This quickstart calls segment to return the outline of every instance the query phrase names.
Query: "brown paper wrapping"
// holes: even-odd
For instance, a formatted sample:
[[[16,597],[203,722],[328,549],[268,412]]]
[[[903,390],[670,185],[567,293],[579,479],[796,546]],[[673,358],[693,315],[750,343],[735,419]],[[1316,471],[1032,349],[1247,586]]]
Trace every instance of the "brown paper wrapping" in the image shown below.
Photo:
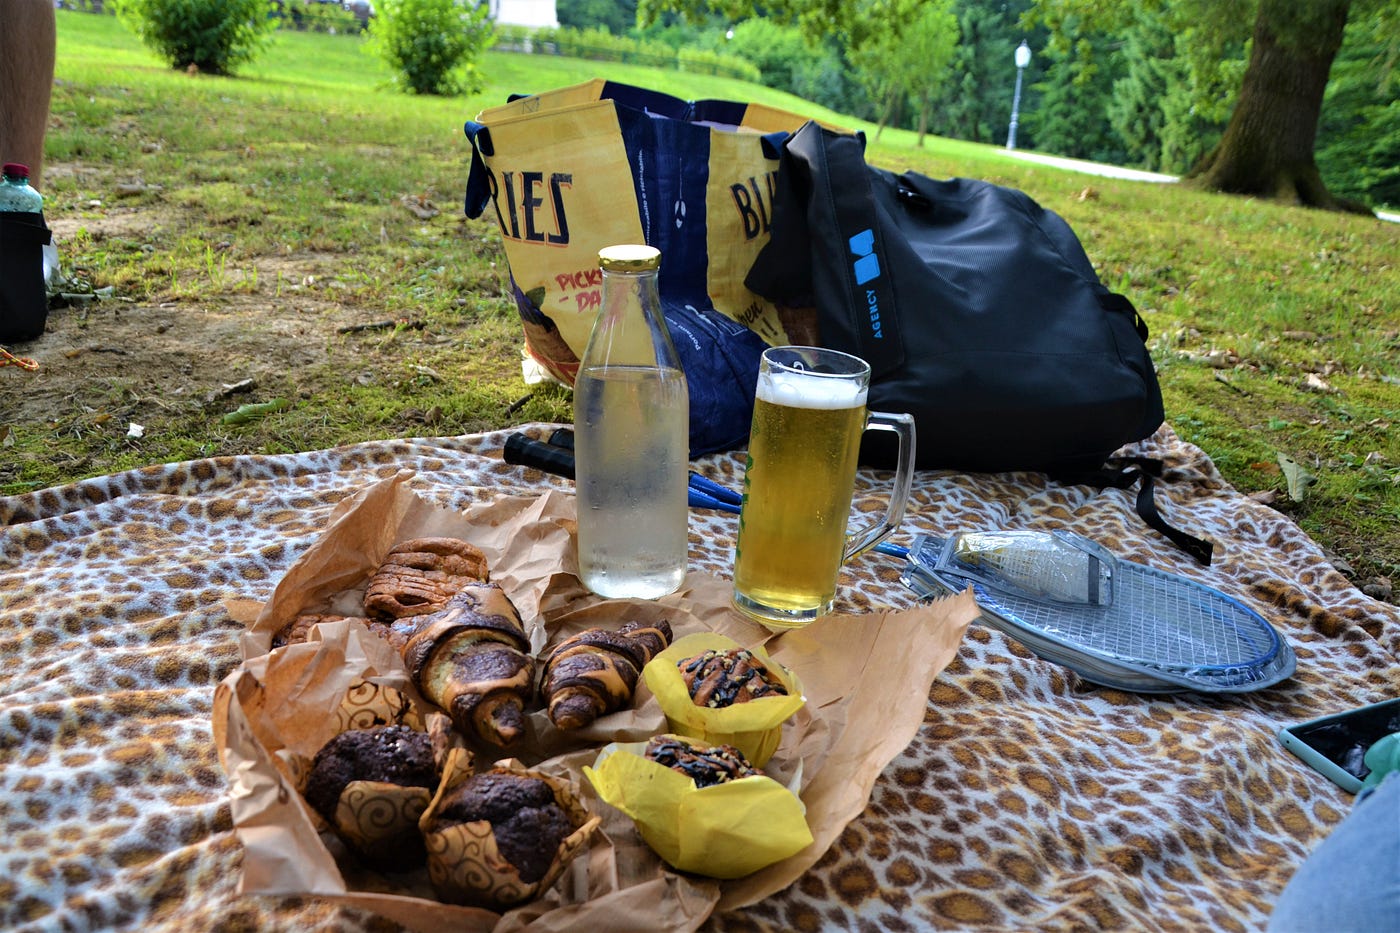
[[[403,472],[342,503],[325,535],[290,569],[267,603],[230,602],[230,613],[250,627],[243,637],[244,662],[216,690],[213,730],[219,757],[230,779],[233,818],[245,852],[241,891],[252,894],[316,894],[370,910],[418,931],[694,930],[713,912],[752,904],[792,883],[823,855],[850,820],[863,810],[880,771],[910,742],[923,721],[929,686],[952,658],[977,609],[969,594],[900,611],[828,616],[806,628],[775,635],[731,609],[729,581],[692,572],[679,592],[658,601],[601,600],[585,591],[574,574],[574,498],[551,490],[535,497],[505,497],[458,515],[435,507],[413,495]],[[267,653],[272,635],[298,612],[355,609],[369,575],[392,545],[409,537],[458,536],[484,550],[495,580],[519,607],[536,653],[585,628],[665,617],[677,636],[715,631],[747,647],[762,645],[774,660],[799,674],[807,702],[784,726],[782,741],[766,770],[784,783],[797,776],[814,842],[803,851],[743,878],[722,882],[671,872],[641,839],[628,817],[600,802],[580,775],[607,743],[640,741],[666,730],[666,719],[647,687],[640,685],[633,709],[603,717],[586,729],[567,734],[553,728],[543,710],[532,711],[524,739],[495,756],[572,782],[601,823],[590,844],[538,898],[505,913],[438,903],[424,873],[381,877],[358,872],[333,855],[296,787],[295,769],[337,731],[336,717],[347,694],[363,682],[398,689],[421,711],[431,711],[412,687],[396,652],[355,620],[318,625],[310,641]],[[477,768],[487,768],[493,760],[477,747]]]

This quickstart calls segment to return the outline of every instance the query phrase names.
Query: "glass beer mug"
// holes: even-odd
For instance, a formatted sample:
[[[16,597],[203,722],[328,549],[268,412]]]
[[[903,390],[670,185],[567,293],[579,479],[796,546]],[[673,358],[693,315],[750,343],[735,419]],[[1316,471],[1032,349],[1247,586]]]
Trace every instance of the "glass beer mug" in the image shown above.
[[[734,604],[745,614],[772,628],[796,628],[810,623],[832,608],[841,565],[886,539],[902,520],[913,475],[915,428],[912,415],[866,411],[870,367],[865,361],[846,353],[811,347],[772,347],[761,358],[745,476],[734,567]],[[848,533],[860,442],[865,430],[891,431],[898,436],[899,452],[894,487],[882,518]]]

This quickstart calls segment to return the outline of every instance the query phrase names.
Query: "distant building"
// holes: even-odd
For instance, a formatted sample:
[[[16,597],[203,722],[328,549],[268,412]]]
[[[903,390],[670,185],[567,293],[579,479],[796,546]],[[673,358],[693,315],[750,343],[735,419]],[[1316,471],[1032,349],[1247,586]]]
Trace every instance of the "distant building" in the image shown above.
[[[555,0],[489,0],[492,18],[499,24],[541,28],[545,27],[552,28],[559,26]]]

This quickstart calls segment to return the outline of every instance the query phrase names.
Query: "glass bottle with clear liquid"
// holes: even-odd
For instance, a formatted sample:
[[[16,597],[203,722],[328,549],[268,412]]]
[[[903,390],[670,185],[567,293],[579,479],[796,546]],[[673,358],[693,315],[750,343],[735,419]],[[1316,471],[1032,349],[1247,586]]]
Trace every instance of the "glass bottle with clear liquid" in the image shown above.
[[[654,247],[624,244],[599,251],[603,298],[575,383],[575,447],[578,518],[578,560],[581,579],[592,592],[607,597],[657,598],[677,590],[685,577],[687,562],[689,398],[685,376],[662,314],[658,286],[660,254]]]

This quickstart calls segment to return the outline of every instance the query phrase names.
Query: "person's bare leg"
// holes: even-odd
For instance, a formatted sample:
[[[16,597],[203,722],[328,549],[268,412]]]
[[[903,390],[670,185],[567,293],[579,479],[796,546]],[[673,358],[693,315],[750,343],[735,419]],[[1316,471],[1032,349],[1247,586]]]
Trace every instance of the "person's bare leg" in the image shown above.
[[[25,163],[30,168],[30,183],[37,188],[41,188],[44,141],[52,92],[56,49],[56,26],[53,0],[0,0],[0,90],[0,161]]]

